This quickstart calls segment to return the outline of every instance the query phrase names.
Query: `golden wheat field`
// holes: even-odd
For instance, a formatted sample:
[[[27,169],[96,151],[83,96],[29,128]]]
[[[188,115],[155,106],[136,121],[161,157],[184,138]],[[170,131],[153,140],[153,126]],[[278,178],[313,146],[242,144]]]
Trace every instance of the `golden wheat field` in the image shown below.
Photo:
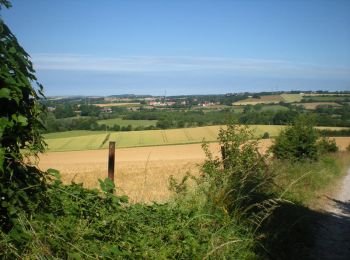
[[[144,201],[145,202],[156,201],[160,202],[168,199],[170,195],[168,188],[168,184],[169,176],[173,175],[176,179],[180,179],[189,171],[195,175],[199,173],[199,165],[205,160],[205,155],[200,144],[188,144],[184,145],[177,145],[127,148],[120,148],[116,149],[116,165],[115,182],[118,189],[118,194],[127,194],[132,202]],[[94,188],[98,187],[98,179],[104,179],[107,175],[107,163],[108,149],[102,149],[100,150],[56,152],[48,152],[40,156],[39,167],[45,170],[49,168],[54,168],[61,172],[63,183],[69,183],[73,181],[77,183],[83,183],[85,187]],[[345,150],[350,143],[350,137],[335,137],[337,143],[341,150]],[[265,152],[272,143],[271,139],[261,140],[260,147],[260,152]],[[216,156],[220,156],[220,148],[218,143],[211,143],[209,146],[211,152]]]

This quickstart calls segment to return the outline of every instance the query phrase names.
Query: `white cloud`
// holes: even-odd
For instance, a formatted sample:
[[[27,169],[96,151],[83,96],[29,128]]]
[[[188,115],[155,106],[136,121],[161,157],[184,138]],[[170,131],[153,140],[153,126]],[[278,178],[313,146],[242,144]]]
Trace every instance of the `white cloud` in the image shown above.
[[[226,73],[243,76],[289,77],[328,79],[350,79],[350,67],[332,67],[320,65],[280,60],[248,59],[238,59],[215,57],[165,56],[156,57],[146,56],[114,57],[116,58],[89,56],[91,55],[59,54],[39,54],[32,55],[34,65],[37,70],[54,70],[77,71],[116,72],[157,72],[155,73],[170,72],[211,73]]]

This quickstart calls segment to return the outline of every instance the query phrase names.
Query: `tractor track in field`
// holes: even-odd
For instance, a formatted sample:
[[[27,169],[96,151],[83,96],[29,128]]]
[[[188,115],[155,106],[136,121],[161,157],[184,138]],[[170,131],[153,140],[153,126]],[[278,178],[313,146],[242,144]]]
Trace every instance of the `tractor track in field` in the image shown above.
[[[188,140],[189,141],[193,141],[194,140],[190,133],[189,132],[186,128],[184,128],[184,132],[186,137]]]
[[[337,193],[330,197],[327,197],[328,199],[323,211],[323,216],[317,223],[318,227],[316,231],[316,239],[311,258],[314,259],[350,259],[350,169],[348,169],[347,174],[343,180]]]

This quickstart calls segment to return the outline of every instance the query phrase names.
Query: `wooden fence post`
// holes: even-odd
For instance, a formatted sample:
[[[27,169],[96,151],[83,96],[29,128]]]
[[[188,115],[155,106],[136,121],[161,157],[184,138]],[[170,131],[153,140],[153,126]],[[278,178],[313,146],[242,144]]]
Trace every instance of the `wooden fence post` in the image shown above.
[[[227,150],[225,146],[221,146],[221,152],[222,158],[224,169],[227,169],[228,168],[227,161]]]
[[[114,175],[115,157],[115,142],[109,142],[109,149],[108,166],[108,178],[114,182]]]

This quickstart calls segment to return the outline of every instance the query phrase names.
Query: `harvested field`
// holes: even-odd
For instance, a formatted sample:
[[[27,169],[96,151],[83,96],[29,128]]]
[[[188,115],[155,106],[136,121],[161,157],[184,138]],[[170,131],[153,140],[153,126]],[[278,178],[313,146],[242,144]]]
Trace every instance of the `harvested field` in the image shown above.
[[[122,148],[116,149],[116,170],[115,181],[118,188],[118,193],[128,195],[133,202],[144,201],[146,202],[155,201],[161,202],[169,198],[168,183],[169,176],[172,175],[177,179],[181,179],[188,170],[195,175],[199,173],[198,164],[202,163],[205,157],[200,144],[188,144],[186,145],[158,146],[148,147]],[[102,150],[58,152],[51,152],[40,155],[39,167],[44,170],[50,168],[58,169],[61,172],[62,180],[66,183],[74,182],[83,183],[85,187],[94,188],[98,187],[98,179],[104,179],[107,175],[107,163],[108,149],[100,149]],[[350,143],[350,137],[336,137],[337,144],[343,151]],[[215,156],[220,156],[220,149],[218,143],[211,143],[209,147]],[[265,152],[272,143],[270,139],[261,140],[261,152]]]
[[[284,100],[284,101],[288,103],[299,102],[302,100],[303,95],[301,94],[281,94],[281,96]]]
[[[306,109],[308,109],[313,110],[317,108],[317,106],[329,106],[338,107],[342,106],[337,103],[333,102],[311,102],[309,103],[302,103],[298,104],[298,106],[302,106]]]
[[[233,103],[233,105],[248,105],[265,104],[270,104],[279,103],[280,101],[284,101],[284,99],[280,96],[282,95],[269,95],[265,96],[261,96],[260,98],[249,98],[236,102]]]

